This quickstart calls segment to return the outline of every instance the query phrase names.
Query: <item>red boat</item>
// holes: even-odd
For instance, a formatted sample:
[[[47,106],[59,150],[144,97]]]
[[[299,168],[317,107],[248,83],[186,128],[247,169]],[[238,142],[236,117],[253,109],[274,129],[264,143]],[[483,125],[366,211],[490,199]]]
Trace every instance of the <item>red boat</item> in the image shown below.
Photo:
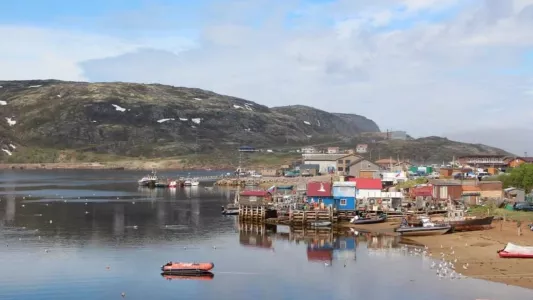
[[[533,247],[529,247],[516,245],[511,243],[508,243],[505,247],[505,248],[497,251],[497,254],[498,252],[500,258],[533,258]]]
[[[214,268],[214,263],[195,263],[173,262],[169,262],[161,267],[161,271],[162,270],[164,274],[173,275],[181,275],[198,274],[207,273]]]

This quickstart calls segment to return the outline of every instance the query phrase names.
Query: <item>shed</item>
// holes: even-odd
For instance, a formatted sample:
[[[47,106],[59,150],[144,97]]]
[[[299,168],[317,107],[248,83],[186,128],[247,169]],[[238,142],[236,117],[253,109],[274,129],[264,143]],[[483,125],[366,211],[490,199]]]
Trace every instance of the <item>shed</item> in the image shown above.
[[[492,199],[499,199],[503,198],[503,185],[501,181],[481,181],[478,183],[480,190],[482,200],[483,199],[487,198]]]
[[[249,190],[245,191],[242,191],[239,195],[239,204],[243,205],[252,206],[261,206],[266,205],[272,201],[272,195],[270,192],[261,190]]]
[[[358,159],[353,161],[347,166],[346,174],[357,177],[364,178],[380,178],[379,174],[380,172],[380,167],[370,161],[363,158]]]
[[[356,188],[357,186],[356,195],[356,199],[375,198],[381,198],[381,192],[383,187],[381,179],[361,178],[350,178],[349,181],[355,182]]]
[[[462,188],[462,197],[465,204],[472,205],[476,205],[481,204],[480,201],[480,197],[481,195],[479,186],[463,185]]]
[[[302,175],[303,176],[308,175],[315,176],[319,174],[320,166],[319,164],[304,164],[299,166],[300,170],[300,172]]]
[[[317,203],[319,204],[323,202],[325,206],[334,206],[334,201],[333,199],[331,183],[329,182],[307,182],[307,202],[311,204]]]
[[[457,199],[461,199],[462,195],[462,185],[459,183],[448,181],[433,181],[433,198],[436,200],[447,200],[449,197],[453,200]]]
[[[352,181],[346,182],[334,182],[332,191],[335,204],[334,206],[340,211],[356,211],[356,183]]]

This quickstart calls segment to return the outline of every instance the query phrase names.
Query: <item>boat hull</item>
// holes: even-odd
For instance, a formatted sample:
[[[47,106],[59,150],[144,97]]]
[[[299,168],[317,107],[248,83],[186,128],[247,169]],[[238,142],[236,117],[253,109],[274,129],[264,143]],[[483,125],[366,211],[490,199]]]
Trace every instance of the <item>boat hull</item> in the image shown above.
[[[490,217],[481,218],[477,219],[470,219],[462,221],[449,221],[448,223],[453,227],[453,231],[469,231],[482,230],[490,228],[491,225],[494,218],[494,216],[490,216]]]
[[[214,274],[210,272],[206,272],[204,273],[197,274],[183,275],[176,275],[161,273],[161,276],[167,280],[211,280],[214,278]]]
[[[164,274],[171,275],[190,275],[210,273],[210,272],[214,267],[214,263],[174,263],[170,265],[162,265],[161,270]]]
[[[452,227],[450,226],[446,226],[444,227],[429,227],[423,228],[417,227],[401,228],[397,228],[395,231],[399,233],[403,236],[422,236],[441,235],[446,233],[450,231]]]
[[[371,219],[363,219],[355,220],[350,223],[358,225],[365,224],[373,224],[385,222],[388,219],[385,217],[381,217],[383,218]]]
[[[497,251],[500,258],[533,258],[533,247],[521,246],[510,243],[508,243],[505,248]]]

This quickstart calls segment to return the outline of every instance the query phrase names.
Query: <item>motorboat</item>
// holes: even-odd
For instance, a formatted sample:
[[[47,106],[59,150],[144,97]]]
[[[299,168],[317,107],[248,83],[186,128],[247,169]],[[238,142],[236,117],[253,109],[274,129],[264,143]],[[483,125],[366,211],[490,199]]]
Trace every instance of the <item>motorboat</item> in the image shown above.
[[[178,186],[178,182],[175,180],[171,180],[168,185],[169,188],[176,188]]]
[[[375,218],[358,218],[357,216],[351,219],[350,222],[350,223],[355,224],[372,224],[385,222],[387,219],[387,215],[383,214]]]
[[[186,186],[198,186],[199,184],[199,180],[196,178],[185,178],[183,185]]]
[[[155,171],[152,171],[152,173],[145,176],[139,180],[138,181],[138,185],[141,186],[155,186],[159,179]]]
[[[444,234],[448,232],[452,229],[452,226],[448,224],[436,224],[431,222],[428,217],[421,217],[422,226],[413,226],[408,225],[407,221],[404,219],[401,226],[394,230],[399,233],[403,236],[423,236],[436,235],[440,235]]]
[[[229,204],[225,207],[223,206],[221,207],[222,211],[222,214],[225,215],[238,215],[239,213],[239,208],[237,205],[233,204]]]
[[[533,258],[533,247],[531,246],[522,246],[511,243],[507,243],[507,244],[504,249],[498,250],[497,252],[500,258]]]
[[[214,264],[210,262],[208,263],[196,263],[174,262],[171,261],[161,267],[161,271],[166,275],[189,275],[210,273],[210,271],[214,268]]]

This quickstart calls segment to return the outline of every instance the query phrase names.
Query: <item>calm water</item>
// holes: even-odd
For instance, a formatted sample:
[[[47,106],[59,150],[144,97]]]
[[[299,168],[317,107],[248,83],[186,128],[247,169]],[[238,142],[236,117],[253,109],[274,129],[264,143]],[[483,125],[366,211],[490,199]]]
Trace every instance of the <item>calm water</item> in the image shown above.
[[[334,236],[327,232],[320,235],[307,232],[307,239],[298,239],[303,234],[284,227],[239,226],[234,216],[220,216],[220,206],[232,201],[233,193],[226,189],[209,191],[201,187],[152,190],[137,188],[136,181],[146,172],[102,171],[0,171],[0,299],[120,299],[123,291],[128,299],[415,299],[532,299],[533,291],[474,279],[450,280],[439,279],[430,267],[431,261],[424,257],[410,255],[394,238],[363,235]],[[163,278],[160,274],[160,265],[168,261],[211,261],[216,263],[212,280]]]

